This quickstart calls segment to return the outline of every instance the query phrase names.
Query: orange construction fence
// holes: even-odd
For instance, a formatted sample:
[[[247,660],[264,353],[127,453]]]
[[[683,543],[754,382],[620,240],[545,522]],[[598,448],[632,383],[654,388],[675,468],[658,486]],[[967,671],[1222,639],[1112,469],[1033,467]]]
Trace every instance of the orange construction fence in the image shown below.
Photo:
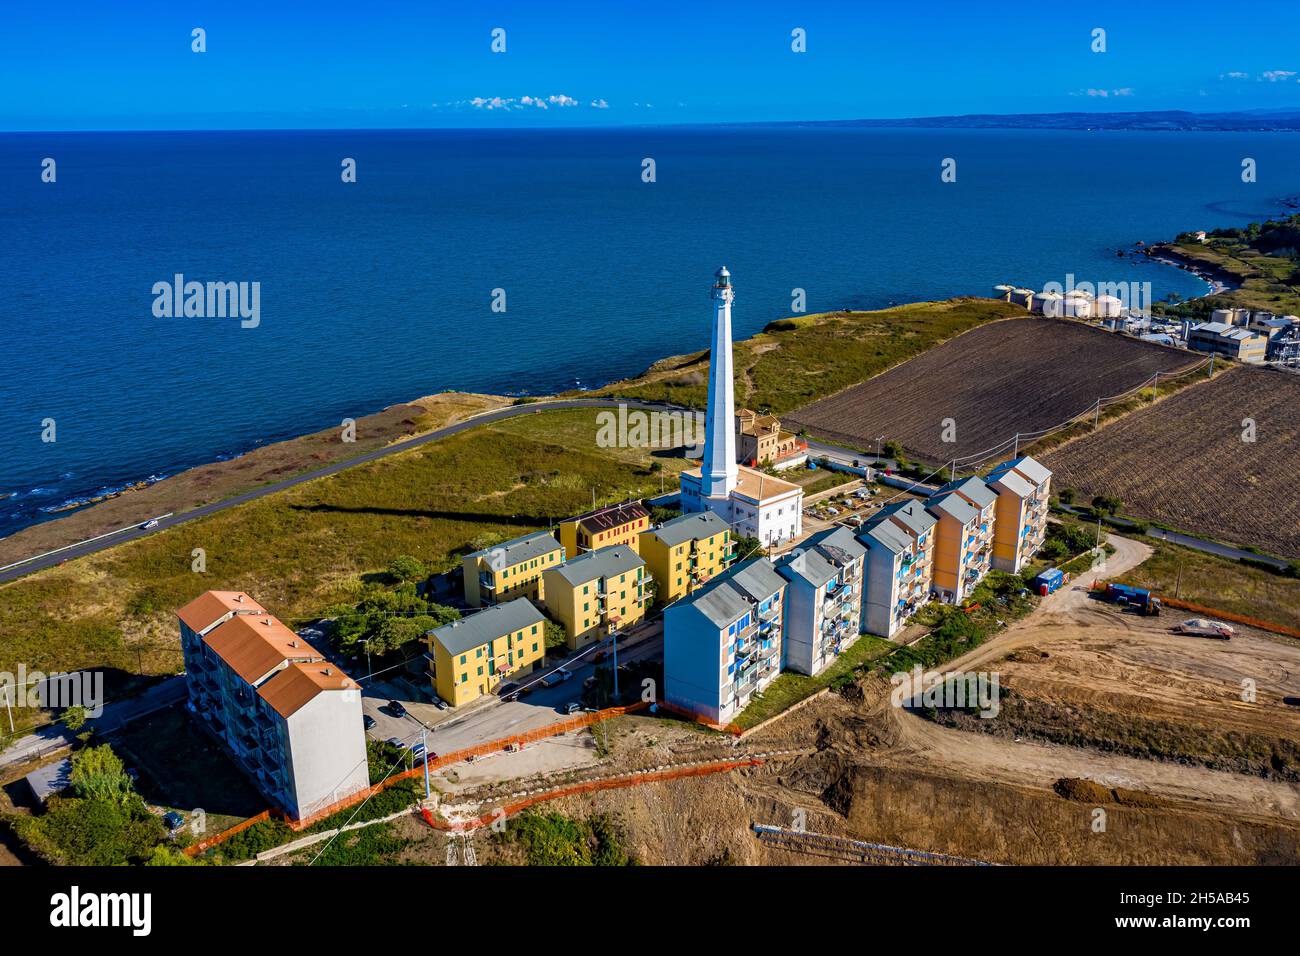
[[[221,832],[183,849],[184,855],[193,857],[224,841],[255,824],[269,819],[272,812],[268,809],[252,817],[248,818]]]
[[[430,772],[476,757],[500,752],[511,746],[520,746],[587,727],[603,720],[642,710],[650,705],[642,701],[628,706],[613,707],[583,714],[528,731],[437,756],[427,761]],[[377,784],[364,788],[302,818],[295,819],[281,812],[274,814],[295,831],[301,831],[325,818],[366,800],[398,782],[424,773],[424,763],[418,763],[411,769],[391,775]],[[270,818],[272,812],[268,810],[210,838],[185,849],[186,855],[195,856],[220,843],[256,823]]]
[[[1206,606],[1184,600],[1163,595],[1156,595],[1163,605],[1203,615],[1222,619],[1258,629],[1293,637],[1300,638],[1300,630],[1276,623],[1233,612]],[[1123,583],[1096,581],[1091,588],[1095,591],[1105,591],[1107,583]]]
[[[437,818],[426,807],[420,807],[419,812],[428,824],[435,829],[452,832],[460,832],[474,830],[490,824],[503,815],[510,816],[538,803],[574,795],[612,789],[627,788],[670,780],[728,772],[735,769],[762,765],[765,761],[756,757],[700,765],[674,768],[642,774],[593,780],[529,796],[505,805],[491,812],[465,822],[453,824]]]

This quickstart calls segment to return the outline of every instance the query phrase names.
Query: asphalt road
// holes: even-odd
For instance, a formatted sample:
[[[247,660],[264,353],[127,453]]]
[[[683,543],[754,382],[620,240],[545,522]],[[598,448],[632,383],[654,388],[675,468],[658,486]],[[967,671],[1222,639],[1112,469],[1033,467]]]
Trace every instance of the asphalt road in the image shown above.
[[[564,399],[511,406],[477,415],[417,437],[264,486],[178,514],[159,519],[157,525],[147,530],[139,527],[131,528],[98,540],[84,542],[47,556],[35,558],[0,573],[1,583],[127,542],[177,526],[304,483],[341,472],[352,467],[406,451],[479,426],[515,417],[552,410],[617,407],[620,403],[632,408],[653,411],[683,410],[675,406],[629,400],[603,399]]]
[[[527,676],[518,684],[533,684],[531,694],[509,702],[493,695],[476,701],[463,711],[439,711],[432,704],[411,700],[402,694],[389,698],[393,684],[366,686],[363,691],[363,711],[376,719],[376,726],[368,732],[372,738],[382,740],[397,737],[409,745],[419,741],[425,731],[428,748],[435,753],[446,753],[545,726],[564,718],[562,710],[569,702],[581,700],[584,680],[594,673],[593,651],[578,659]],[[619,645],[618,660],[620,664],[663,657],[662,624],[651,624],[633,642]],[[575,675],[571,678],[550,688],[541,687],[541,679],[561,666]],[[407,711],[406,716],[399,719],[392,716],[387,706],[390,699],[401,700]],[[612,663],[612,656],[604,663]]]

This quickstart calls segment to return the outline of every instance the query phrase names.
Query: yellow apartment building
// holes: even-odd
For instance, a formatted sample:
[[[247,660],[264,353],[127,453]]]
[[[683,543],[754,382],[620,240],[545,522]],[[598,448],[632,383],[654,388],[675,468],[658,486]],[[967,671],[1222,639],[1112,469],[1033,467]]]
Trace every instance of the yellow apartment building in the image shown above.
[[[437,695],[453,707],[462,706],[482,696],[493,693],[502,680],[533,671],[545,657],[545,617],[528,599],[517,598],[506,603],[491,606],[429,632],[426,639],[431,660],[429,671],[432,686]]]
[[[645,563],[628,545],[618,545],[584,553],[545,573],[546,606],[550,616],[564,627],[570,648],[576,650],[619,629],[626,629],[643,619],[649,599],[645,589]]]
[[[656,604],[666,605],[688,594],[728,567],[735,558],[729,527],[712,511],[682,515],[642,534],[640,541],[640,555],[656,585]]]
[[[559,540],[569,559],[593,550],[625,544],[638,554],[640,534],[650,527],[650,514],[639,499],[616,504],[605,506],[559,523]]]
[[[941,600],[957,604],[964,599],[982,576],[983,558],[981,552],[976,550],[980,521],[980,512],[960,495],[954,492],[934,496],[927,501],[926,508],[935,518],[933,557],[933,588]]]
[[[1042,546],[1046,530],[1052,472],[1032,458],[1026,456],[999,463],[984,480],[998,495],[992,563],[994,568],[1017,574]]]
[[[501,604],[523,596],[537,602],[543,600],[543,572],[564,562],[566,551],[550,533],[538,531],[465,556],[462,560],[465,600],[470,607]]]

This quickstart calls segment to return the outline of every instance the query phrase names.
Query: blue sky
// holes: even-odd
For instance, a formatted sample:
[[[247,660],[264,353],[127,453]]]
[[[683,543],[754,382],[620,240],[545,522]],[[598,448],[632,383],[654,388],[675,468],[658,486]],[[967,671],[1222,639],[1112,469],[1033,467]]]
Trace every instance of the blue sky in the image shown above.
[[[535,126],[899,117],[977,112],[1186,109],[1196,111],[1300,107],[1300,3],[1090,3],[1006,2],[814,3],[757,1],[729,4],[658,2],[443,3],[382,0],[375,2],[221,2],[68,0],[57,5],[7,3],[0,24],[0,129]],[[190,52],[193,27],[207,30],[207,53]],[[791,30],[806,30],[807,53],[791,52]],[[491,30],[506,30],[506,53],[491,53]],[[1106,30],[1106,53],[1091,51],[1093,28]]]

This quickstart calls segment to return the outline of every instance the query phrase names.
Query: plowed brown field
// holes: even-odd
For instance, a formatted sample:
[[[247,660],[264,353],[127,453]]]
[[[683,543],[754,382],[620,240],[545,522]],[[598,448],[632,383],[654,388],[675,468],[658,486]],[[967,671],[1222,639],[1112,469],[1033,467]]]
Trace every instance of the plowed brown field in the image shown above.
[[[1124,513],[1165,523],[1176,528],[1287,556],[1300,556],[1300,376],[1258,368],[1236,368],[1210,381],[1190,387],[1156,404],[1133,413],[1045,455],[1044,463],[1054,471],[1053,488],[1074,487],[1084,501],[1099,493],[1116,496],[1124,503]],[[1243,440],[1248,419],[1254,422],[1254,442]]]
[[[1140,341],[1067,320],[1011,319],[978,327],[866,381],[784,416],[788,423],[817,435],[866,448],[875,448],[877,435],[898,442],[908,454],[933,464],[974,454],[1020,434],[1042,430],[1085,412],[1097,399],[1114,396],[1140,385],[1158,372],[1175,372],[1202,361],[1200,356]],[[943,441],[946,418],[955,424],[955,442]]]

